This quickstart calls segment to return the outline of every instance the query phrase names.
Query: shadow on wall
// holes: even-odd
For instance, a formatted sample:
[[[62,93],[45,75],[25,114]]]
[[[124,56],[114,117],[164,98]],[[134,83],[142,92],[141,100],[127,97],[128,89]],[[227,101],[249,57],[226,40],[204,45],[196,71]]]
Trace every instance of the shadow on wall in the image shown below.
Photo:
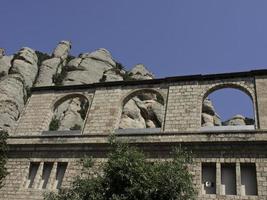
[[[253,102],[250,97],[242,91],[236,89],[232,89],[226,88],[228,89],[220,89],[210,94],[203,100],[202,109],[201,121],[202,127],[221,127],[222,129],[231,127],[236,129],[241,127],[246,128],[254,128],[255,122],[254,115]]]
[[[157,128],[161,128],[163,122],[164,116],[164,99],[159,93],[151,91],[140,91],[131,95],[126,98],[126,101],[123,107],[120,121],[119,125],[119,129],[134,129]]]
[[[49,131],[60,131],[77,130],[81,130],[83,126],[87,111],[88,111],[89,103],[88,99],[82,96],[75,96],[77,97],[72,97],[68,98],[62,102],[55,106],[53,117],[50,123],[49,127]]]

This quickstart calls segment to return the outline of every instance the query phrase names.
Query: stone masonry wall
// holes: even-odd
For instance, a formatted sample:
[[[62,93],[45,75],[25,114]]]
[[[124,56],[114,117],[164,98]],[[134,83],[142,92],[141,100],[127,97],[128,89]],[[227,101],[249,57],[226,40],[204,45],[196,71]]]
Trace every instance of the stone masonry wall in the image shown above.
[[[201,119],[202,101],[210,93],[218,89],[225,88],[237,88],[247,93],[252,99],[254,103],[255,118],[257,123],[256,107],[256,99],[254,87],[254,78],[238,78],[236,79],[232,79],[205,81],[190,81],[169,84],[163,84],[132,86],[122,87],[124,86],[98,88],[94,91],[85,89],[78,91],[68,91],[56,92],[52,91],[44,92],[37,92],[32,94],[24,113],[21,117],[15,130],[11,135],[40,135],[43,131],[47,131],[52,117],[52,111],[53,105],[58,98],[74,93],[79,93],[83,94],[92,100],[85,122],[83,134],[104,134],[113,132],[117,129],[120,118],[123,105],[123,100],[129,95],[137,90],[147,89],[148,88],[159,92],[165,100],[165,120],[162,127],[162,131],[166,132],[199,130],[201,126]]]
[[[198,200],[206,200],[217,199],[221,200],[242,199],[265,200],[267,195],[267,189],[266,185],[267,181],[267,160],[265,156],[257,155],[255,157],[251,157],[251,155],[242,155],[234,153],[229,156],[223,157],[219,154],[214,152],[212,156],[205,157],[204,155],[194,158],[194,163],[188,167],[194,176],[194,180],[193,181],[196,186],[196,189],[198,193]],[[49,157],[49,154],[44,153],[37,156],[22,158],[10,158],[7,164],[7,167],[10,174],[6,177],[5,186],[0,191],[0,200],[21,200],[27,199],[32,200],[43,199],[43,193],[50,191],[56,191],[54,185],[56,173],[56,165],[54,164],[52,171],[49,178],[48,184],[46,189],[42,189],[40,185],[41,174],[44,162],[51,162],[56,163],[61,162],[68,162],[67,169],[64,176],[62,187],[68,187],[75,177],[81,173],[82,168],[79,157],[68,158],[67,159],[63,153],[60,158]],[[217,188],[217,194],[212,195],[202,194],[201,187],[201,167],[202,163],[215,163],[219,168],[222,163],[232,163],[238,166],[242,163],[256,163],[257,179],[258,196],[240,196],[240,172],[236,174],[237,184],[237,195],[222,195],[220,191]],[[25,183],[26,183],[28,177],[30,162],[41,162],[32,188],[27,188]],[[220,173],[217,176],[217,187],[219,189],[220,181]],[[103,158],[96,158],[95,162],[104,162]]]

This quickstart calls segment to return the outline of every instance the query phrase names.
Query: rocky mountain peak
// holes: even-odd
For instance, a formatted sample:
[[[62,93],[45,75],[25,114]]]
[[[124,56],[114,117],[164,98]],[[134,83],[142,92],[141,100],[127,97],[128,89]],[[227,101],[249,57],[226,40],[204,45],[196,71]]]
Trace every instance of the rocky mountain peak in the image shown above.
[[[57,58],[66,59],[69,54],[71,47],[71,43],[72,42],[63,40],[61,41],[60,41],[54,50],[53,55],[53,57]]]
[[[61,40],[56,46],[51,54],[44,53],[27,47],[23,47],[16,53],[14,55],[6,56],[3,48],[0,48],[0,88],[1,92],[0,105],[0,128],[8,131],[12,129],[21,112],[28,97],[27,92],[31,87],[36,86],[72,85],[83,84],[88,84],[100,82],[131,80],[138,80],[153,79],[154,75],[146,69],[144,65],[140,64],[136,65],[131,71],[127,72],[124,66],[115,60],[107,49],[101,48],[91,52],[81,54],[77,57],[70,55],[71,47],[71,42],[66,40]]]
[[[129,74],[131,74],[131,77],[137,80],[144,80],[149,79],[153,79],[156,77],[149,71],[148,71],[146,67],[142,64],[138,64],[130,70]]]

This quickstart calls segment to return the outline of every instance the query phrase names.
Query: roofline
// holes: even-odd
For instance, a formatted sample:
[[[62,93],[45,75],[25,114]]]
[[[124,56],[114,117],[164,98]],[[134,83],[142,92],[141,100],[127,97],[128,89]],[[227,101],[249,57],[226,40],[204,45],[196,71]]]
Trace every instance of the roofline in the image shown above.
[[[259,70],[255,70],[239,72],[224,73],[212,74],[206,74],[204,75],[200,74],[192,75],[178,76],[146,80],[122,81],[102,82],[101,82],[89,84],[75,85],[57,86],[49,86],[35,87],[31,88],[32,93],[33,92],[37,91],[41,91],[56,90],[54,91],[63,90],[84,89],[86,89],[103,87],[122,86],[143,85],[157,84],[166,83],[170,83],[184,81],[191,81],[212,80],[221,79],[238,78],[247,77],[262,76],[267,75],[267,69],[261,69]]]

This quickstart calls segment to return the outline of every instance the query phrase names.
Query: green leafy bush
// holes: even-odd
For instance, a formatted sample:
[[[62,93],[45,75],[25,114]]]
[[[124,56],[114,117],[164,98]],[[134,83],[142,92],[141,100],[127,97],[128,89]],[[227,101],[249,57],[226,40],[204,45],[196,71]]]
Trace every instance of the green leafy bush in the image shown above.
[[[55,131],[59,129],[60,124],[60,120],[55,117],[53,117],[49,125],[49,131]]]
[[[192,177],[186,166],[192,162],[190,154],[178,147],[172,154],[172,159],[168,160],[151,162],[147,162],[145,155],[136,148],[130,147],[125,144],[115,142],[111,142],[112,149],[107,161],[101,167],[102,171],[96,170],[91,163],[84,165],[88,173],[83,173],[83,176],[77,177],[70,188],[61,190],[57,193],[49,193],[45,195],[45,200],[128,200],[184,200],[195,199],[195,192],[192,181]]]

